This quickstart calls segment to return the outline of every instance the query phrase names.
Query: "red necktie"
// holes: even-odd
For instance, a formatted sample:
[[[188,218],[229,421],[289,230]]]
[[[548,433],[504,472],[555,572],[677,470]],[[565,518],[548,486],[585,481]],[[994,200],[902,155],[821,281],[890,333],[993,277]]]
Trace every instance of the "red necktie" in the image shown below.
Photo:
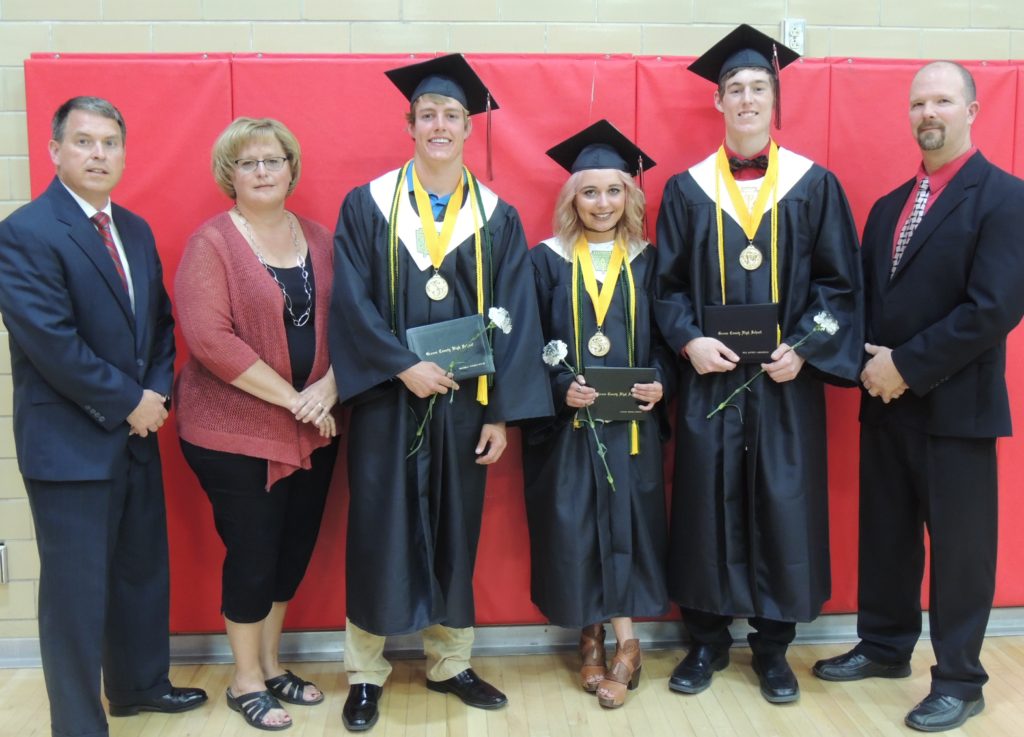
[[[91,218],[103,240],[105,246],[114,263],[115,268],[126,291],[128,291],[127,279],[122,262],[114,241],[110,225],[110,218],[105,212],[99,211],[92,216]]]

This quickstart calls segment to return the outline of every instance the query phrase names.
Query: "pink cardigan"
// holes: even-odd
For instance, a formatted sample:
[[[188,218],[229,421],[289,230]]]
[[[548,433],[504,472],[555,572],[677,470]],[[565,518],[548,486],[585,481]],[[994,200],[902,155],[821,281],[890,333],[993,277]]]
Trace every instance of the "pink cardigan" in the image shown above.
[[[268,459],[267,488],[300,468],[309,469],[311,452],[329,443],[311,423],[298,423],[288,409],[275,406],[229,384],[260,358],[287,381],[291,382],[290,362],[283,317],[285,304],[280,290],[225,212],[213,217],[197,229],[189,239],[175,277],[175,309],[190,355],[175,384],[174,401],[179,436],[188,442],[206,448]],[[329,369],[327,326],[333,279],[333,240],[328,230],[315,222],[298,218],[308,245],[315,285],[314,306],[315,354],[308,384],[320,379]]]

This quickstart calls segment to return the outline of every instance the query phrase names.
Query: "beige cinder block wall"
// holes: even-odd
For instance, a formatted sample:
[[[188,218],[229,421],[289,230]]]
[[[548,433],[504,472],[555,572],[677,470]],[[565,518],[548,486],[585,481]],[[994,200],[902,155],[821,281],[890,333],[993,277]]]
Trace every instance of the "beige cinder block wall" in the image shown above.
[[[416,0],[141,0],[0,0],[0,219],[29,199],[23,60],[33,52],[170,52],[245,51],[326,53],[467,52],[697,54],[735,24],[746,21],[777,37],[782,18],[799,18],[807,21],[806,54],[814,57],[835,56],[982,59],[1024,59],[1024,3],[1016,0],[658,0]],[[36,637],[36,592],[38,565],[28,504],[14,458],[10,364],[6,332],[0,335],[0,540],[7,543],[12,582],[0,586],[0,639]]]

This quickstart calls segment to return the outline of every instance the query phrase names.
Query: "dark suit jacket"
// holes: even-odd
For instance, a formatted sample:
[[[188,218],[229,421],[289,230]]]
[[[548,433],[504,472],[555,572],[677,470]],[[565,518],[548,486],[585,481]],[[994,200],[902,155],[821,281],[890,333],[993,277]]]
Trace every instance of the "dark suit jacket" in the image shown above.
[[[157,456],[156,434],[129,438],[128,416],[141,399],[144,387],[168,395],[172,386],[174,351],[173,320],[152,233],[145,221],[115,203],[112,216],[126,253],[135,294],[135,313],[98,231],[56,177],[42,195],[0,222],[0,312],[9,332],[14,388],[14,431],[20,469],[24,477],[46,481],[102,480],[112,478],[127,449],[141,462]]]
[[[911,390],[889,404],[862,394],[861,422],[872,423],[894,420],[935,435],[962,437],[997,437],[1011,434],[1010,412],[1005,377],[1006,337],[1024,315],[1024,227],[1020,224],[1024,206],[1024,182],[988,162],[980,152],[972,155],[927,212],[909,243],[894,277],[889,281],[892,246],[898,217],[914,185],[913,179],[879,200],[872,209],[865,227],[862,250],[866,295],[867,342],[893,348],[893,361]]]

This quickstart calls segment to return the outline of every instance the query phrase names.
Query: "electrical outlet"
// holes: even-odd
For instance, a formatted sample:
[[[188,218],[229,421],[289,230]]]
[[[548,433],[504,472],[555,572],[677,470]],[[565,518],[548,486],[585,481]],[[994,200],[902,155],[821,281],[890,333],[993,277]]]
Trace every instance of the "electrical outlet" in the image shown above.
[[[782,40],[785,45],[797,53],[803,55],[805,52],[806,28],[806,21],[803,19],[791,19],[787,18],[782,20],[781,24],[782,28]]]

